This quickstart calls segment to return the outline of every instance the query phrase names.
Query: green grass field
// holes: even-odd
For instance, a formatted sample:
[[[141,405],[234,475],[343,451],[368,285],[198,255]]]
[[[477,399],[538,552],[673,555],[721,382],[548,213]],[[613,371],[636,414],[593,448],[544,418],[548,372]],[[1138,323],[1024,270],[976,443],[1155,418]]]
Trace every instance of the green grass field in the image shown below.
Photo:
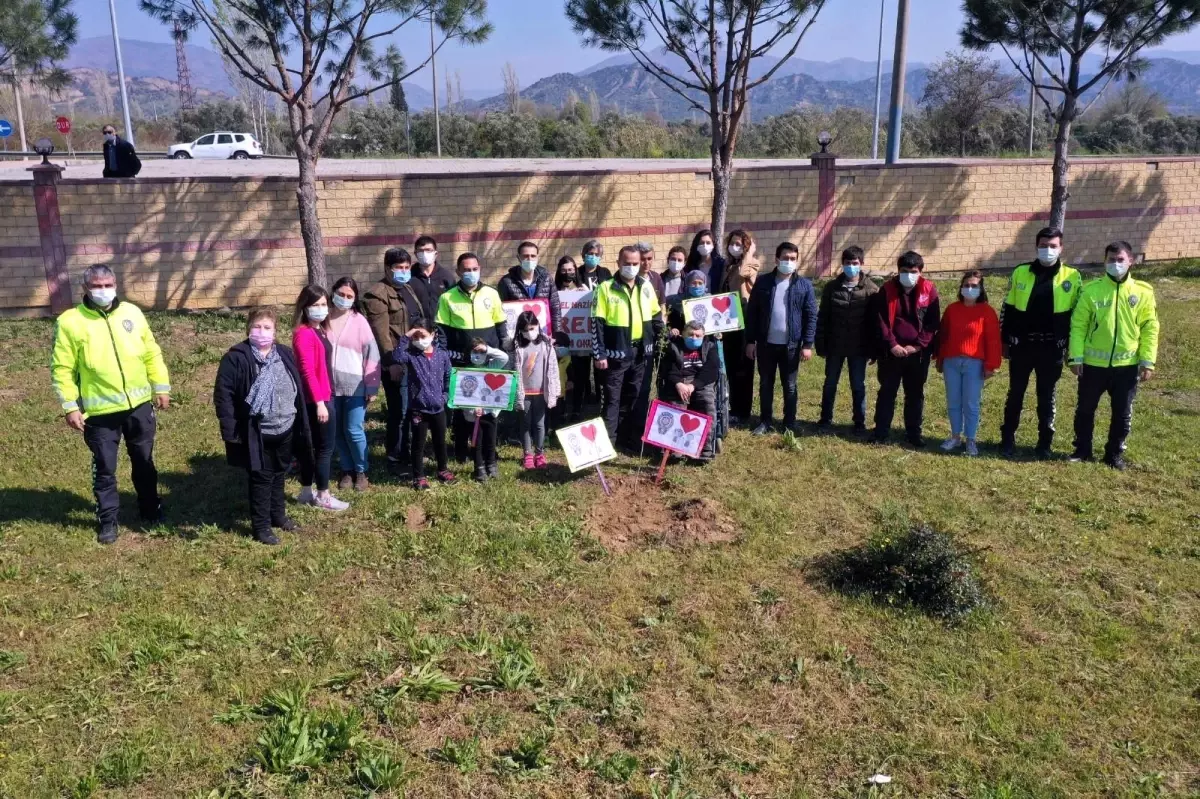
[[[1155,282],[1163,328],[1159,375],[1137,397],[1128,473],[1093,465],[999,461],[990,447],[975,461],[935,453],[947,430],[941,377],[930,375],[926,452],[870,447],[843,437],[801,437],[795,448],[737,431],[712,467],[671,466],[663,503],[700,496],[720,504],[737,529],[734,543],[605,551],[584,522],[632,510],[606,499],[588,474],[551,481],[520,475],[515,450],[505,449],[498,483],[440,488],[421,496],[383,477],[342,516],[296,508],[303,530],[271,549],[247,539],[245,474],[225,466],[210,398],[220,355],[240,337],[240,320],[209,316],[153,316],[177,388],[171,410],[160,414],[156,455],[171,526],[150,530],[127,529],[111,549],[94,543],[88,450],[62,422],[49,387],[50,321],[0,321],[0,787],[0,796],[286,797],[390,795],[416,797],[1035,797],[1200,796],[1200,278],[1164,277]],[[883,522],[907,515],[946,530],[979,555],[994,606],[958,626],[829,594],[805,578],[811,558],[867,539]],[[995,443],[1007,378],[1003,372],[986,386],[981,440]],[[1061,384],[1058,451],[1068,450],[1076,389],[1069,374]],[[819,360],[801,370],[801,417],[814,419],[821,372]],[[607,470],[614,478],[653,474],[649,465],[622,459]],[[122,455],[123,516],[137,516]],[[1036,424],[1029,404],[1019,443],[1032,447]],[[848,422],[848,390],[842,385],[838,422]],[[892,776],[889,786],[867,784],[876,772]],[[1096,434],[1107,430],[1107,401]]]

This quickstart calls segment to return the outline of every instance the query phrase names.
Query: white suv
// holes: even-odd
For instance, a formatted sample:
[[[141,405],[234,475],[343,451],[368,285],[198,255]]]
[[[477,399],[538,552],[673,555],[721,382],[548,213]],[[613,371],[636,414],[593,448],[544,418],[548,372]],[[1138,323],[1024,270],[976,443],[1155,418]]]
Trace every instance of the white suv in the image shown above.
[[[237,159],[261,158],[264,154],[260,144],[251,133],[215,132],[201,137],[193,142],[173,145],[168,148],[168,158],[175,159],[206,158]]]

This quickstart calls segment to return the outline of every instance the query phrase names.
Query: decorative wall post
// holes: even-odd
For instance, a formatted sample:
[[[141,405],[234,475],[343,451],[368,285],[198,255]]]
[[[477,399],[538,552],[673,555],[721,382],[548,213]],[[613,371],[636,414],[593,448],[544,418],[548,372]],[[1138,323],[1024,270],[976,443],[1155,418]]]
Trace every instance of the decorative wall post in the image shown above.
[[[44,163],[27,170],[33,173],[34,182],[33,188],[43,264],[52,312],[56,315],[72,307],[72,301],[64,238],[58,201],[57,184],[65,168],[56,164]]]
[[[831,273],[833,260],[833,232],[835,216],[836,155],[825,151],[826,142],[822,142],[822,152],[811,155],[811,162],[818,170],[818,212],[816,220],[817,238],[816,243],[817,277]]]

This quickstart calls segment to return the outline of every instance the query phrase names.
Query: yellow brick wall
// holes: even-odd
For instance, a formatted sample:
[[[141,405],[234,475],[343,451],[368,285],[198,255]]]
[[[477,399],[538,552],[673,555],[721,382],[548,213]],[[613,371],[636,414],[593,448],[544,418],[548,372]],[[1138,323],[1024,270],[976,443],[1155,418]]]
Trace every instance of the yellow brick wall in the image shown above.
[[[541,247],[541,262],[551,269],[563,253],[578,257],[583,241],[594,236],[603,241],[610,268],[621,245],[642,240],[654,243],[660,265],[671,245],[689,246],[693,233],[709,223],[712,185],[707,173],[684,172],[406,176],[374,180],[324,180],[318,190],[331,281],[345,274],[367,283],[382,274],[382,251],[429,231],[440,236],[441,261],[451,267],[458,254],[471,249],[483,258],[486,281],[493,282],[515,262],[515,247],[528,230]],[[110,263],[119,274],[125,294],[144,307],[203,308],[291,302],[306,278],[306,259],[300,239],[294,182],[285,179],[211,179],[106,183],[66,180],[57,188],[72,279],[91,263]],[[850,243],[865,247],[872,269],[888,273],[901,251],[921,250],[931,271],[1010,266],[1032,256],[1034,232],[1041,226],[1049,205],[1050,169],[1048,162],[1014,161],[959,164],[912,163],[894,167],[840,165],[835,172],[833,259]],[[1124,237],[1151,261],[1200,254],[1200,161],[1077,161],[1072,167],[1066,250],[1073,262],[1099,262],[1105,242]],[[745,169],[734,175],[726,231],[742,223],[755,234],[763,263],[769,268],[776,244],[789,239],[800,247],[803,266],[811,273],[818,263],[818,173],[815,168]],[[40,246],[31,183],[0,183],[0,313],[49,306],[41,257],[12,252]],[[1137,208],[1137,215],[1092,219],[1096,214]]]

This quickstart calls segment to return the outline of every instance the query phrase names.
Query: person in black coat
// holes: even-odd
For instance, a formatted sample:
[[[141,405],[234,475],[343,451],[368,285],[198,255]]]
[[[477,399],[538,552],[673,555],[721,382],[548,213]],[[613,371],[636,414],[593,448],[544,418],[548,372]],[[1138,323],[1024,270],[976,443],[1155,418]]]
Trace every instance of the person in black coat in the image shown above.
[[[534,299],[545,299],[549,303],[551,331],[558,331],[560,311],[557,287],[554,279],[546,268],[538,264],[539,248],[533,241],[523,241],[518,248],[519,264],[511,268],[505,276],[500,279],[497,289],[502,301],[507,302]]]
[[[703,323],[693,321],[685,326],[680,337],[671,339],[666,348],[660,370],[659,399],[664,402],[708,416],[715,420],[717,410],[716,398],[720,377],[720,358],[716,344],[711,338],[705,336]],[[700,461],[711,461],[715,452],[715,438],[711,429],[701,452]]]
[[[136,177],[140,171],[142,165],[133,145],[117,135],[114,126],[107,125],[102,129],[105,140],[103,147],[104,163],[103,178],[129,178]]]
[[[455,286],[458,281],[458,277],[455,272],[441,265],[438,259],[437,243],[431,236],[423,235],[416,239],[414,246],[416,263],[411,270],[411,283],[418,292],[423,308],[422,315],[426,324],[433,324],[442,294]]]
[[[270,309],[258,309],[249,314],[246,340],[235,345],[222,357],[214,389],[213,399],[229,465],[245,468],[248,474],[251,521],[254,539],[266,544],[279,544],[272,528],[292,531],[299,528],[286,514],[284,483],[294,448],[311,446],[304,388],[291,348],[275,343],[276,314]]]

